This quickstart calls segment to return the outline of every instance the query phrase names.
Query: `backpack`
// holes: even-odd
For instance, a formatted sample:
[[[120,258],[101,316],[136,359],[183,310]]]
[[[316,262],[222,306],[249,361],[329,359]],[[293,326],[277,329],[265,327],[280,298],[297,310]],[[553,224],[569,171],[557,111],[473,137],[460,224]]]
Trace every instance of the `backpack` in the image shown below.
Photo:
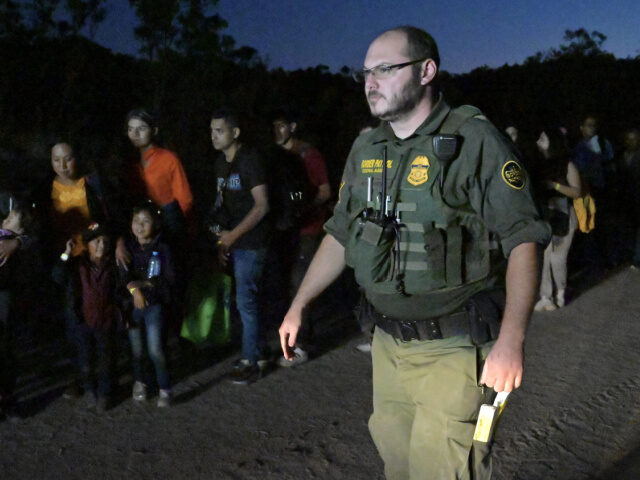
[[[575,211],[580,231],[584,233],[588,233],[595,228],[595,220],[596,208],[594,199],[588,194],[584,196],[573,200],[573,204]]]
[[[269,181],[269,199],[271,220],[277,231],[285,231],[299,228],[303,223],[306,211],[312,202],[312,196],[313,188],[309,181],[302,156],[285,150],[275,146],[268,155],[270,176]]]

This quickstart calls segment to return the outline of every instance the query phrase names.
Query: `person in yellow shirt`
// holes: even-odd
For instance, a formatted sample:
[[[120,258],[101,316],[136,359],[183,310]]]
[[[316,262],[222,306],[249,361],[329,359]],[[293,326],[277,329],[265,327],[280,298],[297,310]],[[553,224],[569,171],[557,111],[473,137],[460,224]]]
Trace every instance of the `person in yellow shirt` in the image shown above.
[[[69,144],[63,143],[58,143],[51,149],[51,164],[55,175],[51,187],[51,204],[50,217],[55,247],[60,247],[55,250],[62,251],[67,240],[72,237],[75,245],[70,256],[76,256],[86,250],[81,238],[81,232],[87,228],[90,223],[91,217],[87,200],[86,181],[85,177],[78,177],[78,171],[73,150]]]
[[[74,246],[69,255],[73,258],[87,250],[81,236],[91,223],[110,224],[116,216],[109,212],[114,210],[115,205],[110,205],[105,200],[100,178],[97,174],[82,175],[73,147],[69,143],[61,141],[54,144],[51,149],[51,165],[53,172],[35,195],[36,205],[43,226],[42,230],[47,235],[42,235],[41,242],[49,269],[53,268],[57,255],[64,250],[68,240],[73,239]],[[64,293],[52,289],[52,312],[66,312]],[[74,345],[76,324],[67,316],[63,314],[67,338],[70,345]],[[82,393],[78,382],[74,382],[63,392],[66,398],[79,397]]]

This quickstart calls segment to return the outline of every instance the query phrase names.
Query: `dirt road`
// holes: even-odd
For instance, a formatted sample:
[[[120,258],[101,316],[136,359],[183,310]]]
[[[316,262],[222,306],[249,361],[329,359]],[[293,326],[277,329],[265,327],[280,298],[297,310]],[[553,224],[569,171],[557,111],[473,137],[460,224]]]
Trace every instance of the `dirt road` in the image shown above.
[[[169,479],[382,479],[382,466],[366,428],[371,408],[371,358],[353,348],[361,340],[350,319],[342,320],[350,328],[341,328],[338,320],[330,325],[330,336],[344,338],[340,345],[325,349],[320,356],[300,368],[274,370],[250,387],[229,384],[224,377],[235,356],[202,353],[178,366],[175,406],[165,411],[156,409],[154,400],[141,405],[128,399],[130,377],[124,373],[119,403],[104,414],[84,410],[80,403],[59,397],[71,369],[52,352],[22,352],[25,371],[18,385],[25,401],[23,409],[27,416],[16,423],[5,421],[0,424],[0,479],[110,479],[114,478]],[[526,344],[526,369],[523,387],[511,396],[499,427],[495,447],[495,479],[640,479],[640,272],[625,269],[585,292],[561,311],[534,315]]]

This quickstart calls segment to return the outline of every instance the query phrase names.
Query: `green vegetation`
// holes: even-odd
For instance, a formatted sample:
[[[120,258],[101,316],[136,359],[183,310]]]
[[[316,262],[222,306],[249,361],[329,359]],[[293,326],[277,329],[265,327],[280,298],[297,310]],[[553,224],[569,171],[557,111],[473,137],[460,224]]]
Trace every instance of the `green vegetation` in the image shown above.
[[[297,71],[269,70],[254,48],[236,46],[233,38],[222,33],[228,24],[214,12],[217,0],[129,0],[141,22],[136,31],[141,58],[112,53],[78,33],[94,31],[105,16],[103,0],[33,0],[29,3],[0,0],[0,132],[0,181],[29,185],[43,168],[34,168],[48,163],[48,148],[55,138],[67,138],[81,150],[83,158],[104,171],[117,171],[110,167],[132,156],[123,125],[127,110],[143,105],[160,113],[164,145],[180,154],[197,193],[208,190],[207,169],[214,154],[209,139],[209,115],[214,108],[223,104],[239,109],[245,120],[243,132],[248,139],[263,147],[271,144],[271,111],[290,104],[301,109],[303,136],[319,146],[327,158],[333,181],[338,182],[350,144],[369,117],[361,87],[352,81],[347,67],[333,74],[324,65]],[[635,91],[640,82],[640,59],[618,59],[603,50],[606,35],[581,29],[566,32],[564,45],[529,57],[523,64],[492,69],[483,67],[462,75],[441,74],[442,86],[450,105],[475,104],[500,128],[513,121],[522,132],[533,132],[538,125],[552,123],[563,125],[573,132],[584,112],[597,112],[609,137],[615,140],[620,129],[640,125],[640,98]],[[68,20],[55,20],[58,7],[68,12]]]

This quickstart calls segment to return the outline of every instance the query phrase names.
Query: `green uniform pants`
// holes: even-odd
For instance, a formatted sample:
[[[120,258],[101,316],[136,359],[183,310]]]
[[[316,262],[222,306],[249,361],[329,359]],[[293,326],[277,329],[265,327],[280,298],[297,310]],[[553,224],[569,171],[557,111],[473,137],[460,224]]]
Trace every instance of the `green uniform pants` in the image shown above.
[[[369,422],[369,430],[385,465],[386,480],[454,480],[485,480],[491,477],[489,446],[472,440],[480,405],[486,400],[483,391],[477,384],[479,363],[482,357],[478,348],[471,343],[469,337],[458,336],[440,340],[401,342],[376,327],[372,347],[373,371],[373,402],[374,410]]]

